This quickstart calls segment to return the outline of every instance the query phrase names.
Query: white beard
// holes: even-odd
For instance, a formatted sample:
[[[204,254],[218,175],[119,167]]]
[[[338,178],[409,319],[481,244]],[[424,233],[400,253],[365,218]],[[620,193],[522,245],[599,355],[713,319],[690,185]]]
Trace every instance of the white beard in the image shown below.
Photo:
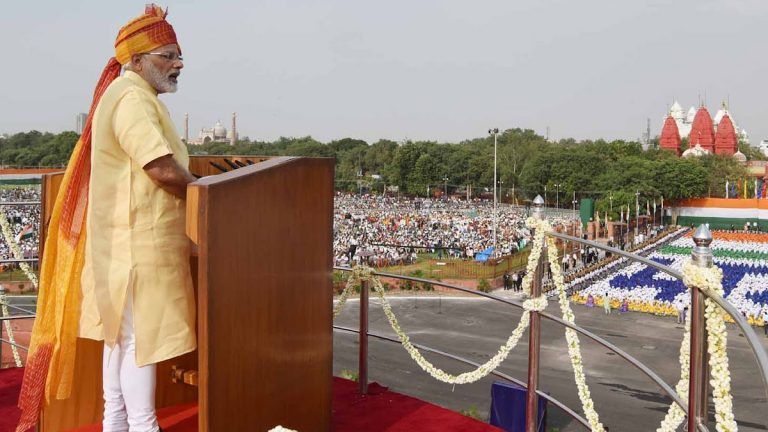
[[[158,92],[165,93],[175,93],[178,88],[178,84],[171,81],[168,76],[164,76],[154,64],[149,61],[145,61],[143,67],[147,68],[148,81]]]

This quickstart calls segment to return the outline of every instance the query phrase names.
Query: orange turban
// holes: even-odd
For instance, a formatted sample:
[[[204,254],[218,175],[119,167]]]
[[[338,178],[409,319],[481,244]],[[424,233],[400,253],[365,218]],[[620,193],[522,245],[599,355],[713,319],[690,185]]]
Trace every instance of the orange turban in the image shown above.
[[[163,11],[161,7],[151,4],[146,7],[144,14],[134,19],[120,29],[115,42],[115,57],[120,64],[124,65],[130,61],[132,55],[147,52],[159,47],[170,44],[175,44],[178,46],[176,35],[172,26],[166,21],[167,11]]]

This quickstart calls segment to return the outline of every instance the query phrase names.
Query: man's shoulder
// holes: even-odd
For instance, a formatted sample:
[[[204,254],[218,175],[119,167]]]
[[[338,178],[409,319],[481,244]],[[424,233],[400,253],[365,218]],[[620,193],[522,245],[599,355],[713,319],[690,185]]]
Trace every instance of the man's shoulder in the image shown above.
[[[120,76],[111,83],[106,90],[102,99],[107,100],[112,100],[115,104],[126,98],[126,96],[130,96],[139,100],[148,102],[152,100],[154,95],[144,89],[132,80],[124,76]]]

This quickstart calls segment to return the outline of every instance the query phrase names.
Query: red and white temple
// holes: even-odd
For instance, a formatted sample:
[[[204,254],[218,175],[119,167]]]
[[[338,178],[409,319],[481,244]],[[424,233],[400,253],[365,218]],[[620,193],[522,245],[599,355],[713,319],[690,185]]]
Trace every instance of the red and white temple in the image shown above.
[[[735,126],[729,114],[725,108],[718,113],[716,125],[706,107],[700,106],[690,123],[690,130],[687,134],[689,142],[689,147],[685,152],[681,151],[682,135],[678,125],[679,121],[671,110],[665,119],[660,138],[660,148],[672,151],[679,156],[687,157],[713,153],[722,155],[739,157],[740,153],[738,149],[739,135]]]

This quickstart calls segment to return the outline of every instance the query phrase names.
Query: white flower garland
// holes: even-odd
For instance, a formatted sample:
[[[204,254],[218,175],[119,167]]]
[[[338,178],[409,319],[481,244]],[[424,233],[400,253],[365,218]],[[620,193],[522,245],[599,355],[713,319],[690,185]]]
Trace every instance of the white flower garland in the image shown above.
[[[12,327],[10,320],[5,320],[3,324],[4,324],[8,337],[12,351],[16,367],[22,367],[23,365],[18,349],[16,345]],[[4,317],[8,317],[10,316],[7,304],[6,294],[0,292],[0,305],[2,305],[2,312]]]
[[[710,380],[715,407],[716,430],[720,432],[736,432],[738,428],[734,418],[730,382],[729,360],[727,353],[727,333],[724,320],[725,312],[714,301],[707,297],[705,312],[708,340],[709,363],[711,376]],[[700,288],[704,292],[710,295],[717,295],[722,297],[724,291],[722,287],[722,270],[717,267],[703,268],[689,262],[683,266],[684,283],[692,289]]]
[[[688,398],[690,374],[690,322],[691,314],[686,315],[685,329],[679,352],[680,374],[680,378],[675,389],[683,402],[687,402]],[[677,403],[673,402],[670,406],[665,417],[656,432],[675,432],[685,418],[687,413]]]
[[[0,230],[1,230],[5,241],[15,258],[19,260],[23,259],[23,253],[13,237],[12,230],[5,214],[0,213]],[[20,262],[19,265],[36,289],[38,286],[38,279],[30,265],[25,262]]]
[[[510,351],[516,346],[529,324],[530,320],[530,313],[523,313],[519,323],[506,342],[493,357],[473,371],[463,373],[457,376],[452,375],[436,367],[426,359],[412,344],[409,338],[401,328],[384,294],[384,290],[377,276],[372,279],[374,288],[382,303],[382,308],[391,326],[400,340],[404,348],[415,362],[427,373],[439,381],[451,384],[466,384],[475,382],[490,374],[494,370],[506,359]]]
[[[591,393],[587,384],[583,368],[583,359],[581,353],[580,344],[577,332],[569,327],[566,327],[565,332],[569,355],[579,396],[585,416],[592,431],[599,432],[605,431],[599,420],[599,416],[594,407],[594,403],[591,397]],[[558,255],[555,239],[551,237],[548,240],[548,255],[552,277],[558,293],[558,300],[564,320],[573,325],[575,317],[569,303],[565,288],[564,280],[561,267],[558,259]],[[537,233],[552,229],[545,220],[535,221]]]

